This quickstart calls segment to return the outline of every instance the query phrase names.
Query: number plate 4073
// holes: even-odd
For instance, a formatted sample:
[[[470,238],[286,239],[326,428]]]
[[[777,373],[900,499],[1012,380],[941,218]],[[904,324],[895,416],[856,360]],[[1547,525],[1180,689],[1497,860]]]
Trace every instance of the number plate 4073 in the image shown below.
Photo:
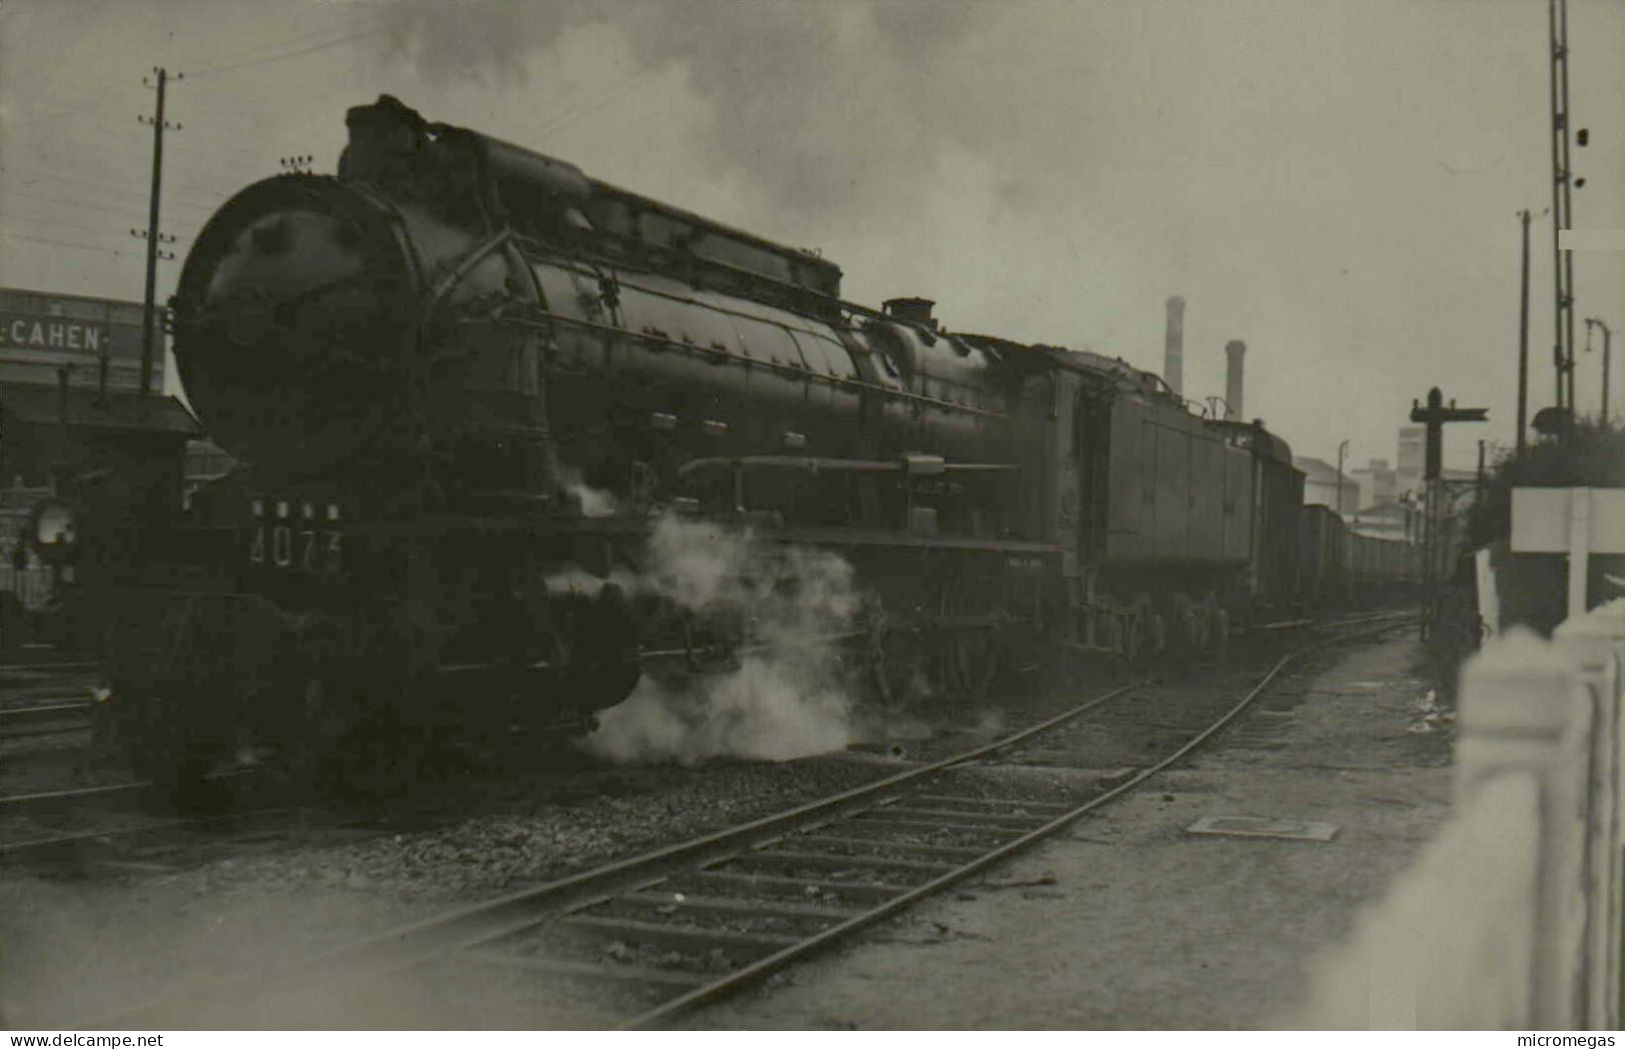
[[[337,504],[318,505],[310,502],[254,498],[250,507],[254,522],[249,538],[248,560],[254,565],[313,572],[338,572],[342,566],[342,535]]]

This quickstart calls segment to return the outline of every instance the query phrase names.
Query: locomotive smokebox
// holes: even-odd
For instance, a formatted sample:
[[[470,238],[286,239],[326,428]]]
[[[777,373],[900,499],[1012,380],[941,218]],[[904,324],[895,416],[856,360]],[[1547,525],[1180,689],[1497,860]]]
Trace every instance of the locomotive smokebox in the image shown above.
[[[1244,389],[1244,359],[1247,345],[1241,340],[1231,340],[1226,344],[1225,351],[1227,355],[1227,375],[1225,399],[1226,403],[1226,420],[1241,421],[1244,417],[1243,393]]]
[[[906,322],[921,325],[935,332],[938,328],[938,323],[933,316],[934,300],[916,297],[903,297],[885,300],[883,304],[884,311],[887,315]]]
[[[257,183],[228,201],[199,234],[183,268],[175,299],[175,358],[189,398],[212,435],[235,454],[267,468],[309,469],[350,457],[372,436],[411,416],[401,397],[411,389],[403,379],[403,349],[411,332],[415,299],[409,267],[385,216],[356,193],[328,178],[289,174]]]
[[[1166,299],[1166,325],[1164,379],[1173,393],[1183,395],[1183,324],[1185,301],[1182,297],[1175,295]]]

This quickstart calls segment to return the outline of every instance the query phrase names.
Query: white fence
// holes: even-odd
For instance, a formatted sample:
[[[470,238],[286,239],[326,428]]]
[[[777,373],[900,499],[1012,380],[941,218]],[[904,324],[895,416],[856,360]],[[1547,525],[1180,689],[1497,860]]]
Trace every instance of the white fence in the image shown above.
[[[1621,667],[1625,660],[1624,598],[1570,619],[1548,641],[1518,629],[1493,639],[1462,668],[1455,774],[1455,810],[1448,825],[1377,905],[1363,915],[1352,936],[1316,972],[1307,1009],[1308,1022],[1337,1028],[1426,1029],[1618,1029],[1621,1020],[1622,850]]]

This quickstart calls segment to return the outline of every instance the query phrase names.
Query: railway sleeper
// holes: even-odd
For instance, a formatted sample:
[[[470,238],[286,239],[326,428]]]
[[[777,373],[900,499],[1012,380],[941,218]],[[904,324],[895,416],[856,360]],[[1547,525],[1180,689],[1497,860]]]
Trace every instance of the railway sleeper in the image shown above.
[[[999,807],[1018,810],[1025,809],[1040,811],[1049,811],[1059,814],[1070,810],[1073,806],[1064,803],[1015,798],[1005,798],[985,796],[934,794],[920,794],[914,800],[927,803],[944,811],[953,811],[957,814],[973,814],[980,811],[973,806],[991,806],[997,812]]]
[[[694,912],[749,918],[775,919],[796,922],[808,921],[827,924],[862,914],[862,910],[831,905],[796,903],[788,901],[762,901],[687,893],[646,891],[626,894],[616,899],[617,904],[651,908],[662,914]]]
[[[778,915],[727,910],[707,906],[686,907],[668,899],[653,903],[617,898],[583,916],[607,921],[649,924],[663,928],[674,928],[723,937],[736,935],[788,937],[798,941],[841,923],[842,918],[832,914],[804,915]],[[635,937],[616,937],[629,943],[642,943]],[[661,946],[671,948],[672,944],[661,942]]]
[[[862,903],[880,903],[911,890],[912,886],[885,882],[837,882],[807,878],[796,878],[760,873],[740,873],[717,870],[695,870],[673,879],[675,884],[692,884],[756,894],[766,898],[792,898],[803,899],[830,897]]]
[[[974,827],[984,825],[994,830],[1024,831],[1048,822],[1046,817],[1016,812],[986,813],[967,812],[904,804],[873,810],[881,816],[896,815],[946,821],[956,826],[965,825]]]
[[[475,950],[458,955],[459,961],[506,970],[519,970],[554,976],[592,981],[613,981],[686,989],[703,985],[708,979],[705,975],[677,969],[666,969],[622,963],[591,963],[538,955],[514,955],[488,950]]]
[[[860,814],[854,817],[854,821],[863,824],[930,833],[1001,837],[1024,834],[1039,824],[1024,826],[1005,824],[987,824],[933,817],[917,819],[900,816]]]
[[[802,936],[755,932],[669,923],[639,921],[634,919],[577,914],[560,919],[558,924],[575,931],[583,931],[625,942],[642,943],[682,950],[719,948],[756,954],[766,954],[801,942]]]
[[[807,850],[774,848],[758,850],[740,854],[734,858],[736,862],[763,865],[790,866],[798,869],[821,868],[824,875],[835,875],[847,871],[864,870],[899,871],[930,876],[937,876],[956,869],[958,864],[946,862],[938,863],[889,857],[850,855]]]
[[[984,854],[986,850],[971,846],[956,846],[925,843],[892,841],[873,837],[809,834],[795,837],[791,842],[798,844],[837,849],[870,849],[884,852],[891,851],[922,856],[933,856],[951,859],[973,859]]]

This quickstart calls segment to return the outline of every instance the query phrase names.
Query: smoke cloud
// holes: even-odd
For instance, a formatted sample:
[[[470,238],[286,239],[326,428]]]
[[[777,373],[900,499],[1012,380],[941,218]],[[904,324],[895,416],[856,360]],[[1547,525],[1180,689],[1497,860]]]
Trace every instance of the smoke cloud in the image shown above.
[[[1248,403],[1301,453],[1323,456],[1349,438],[1360,456],[1389,456],[1412,397],[1448,374],[1463,402],[1500,405],[1491,419],[1510,418],[1505,382],[1471,362],[1472,348],[1505,338],[1505,259],[1516,258],[1512,211],[1545,177],[1541,159],[1512,145],[1506,129],[1543,118],[1544,70],[1525,45],[1546,33],[1539,14],[1488,18],[1473,4],[1307,4],[1265,0],[1206,5],[1167,0],[1083,4],[1058,0],[601,1],[536,4],[410,0],[381,10],[390,47],[380,65],[408,87],[429,79],[448,90],[430,111],[581,162],[590,173],[784,243],[818,247],[844,268],[846,297],[863,303],[911,293],[936,299],[944,325],[1030,341],[1091,346],[1154,370],[1161,361],[1163,302],[1171,291],[1188,296],[1186,387],[1196,397],[1223,392],[1223,343],[1245,336],[1258,356]],[[1350,412],[1332,419],[1302,389],[1358,390]],[[1582,18],[1602,41],[1617,25],[1619,4],[1589,3]],[[1617,106],[1618,66],[1595,84],[1591,111]],[[1616,150],[1598,140],[1587,154],[1593,172],[1618,169]],[[1579,279],[1615,290],[1614,263],[1598,260]],[[1617,225],[1618,200],[1593,197],[1597,226]],[[1419,94],[1448,101],[1447,112],[1407,104]],[[524,98],[522,116],[492,96]]]
[[[586,751],[614,762],[675,762],[690,765],[720,756],[779,761],[841,749],[855,739],[851,682],[833,639],[852,631],[861,607],[850,564],[831,552],[770,546],[745,533],[719,525],[665,517],[658,521],[649,540],[647,565],[634,588],[657,596],[703,623],[724,623],[742,643],[733,670],[669,682],[646,676],[628,699],[600,715],[600,727],[583,741]]]
[[[470,81],[495,88],[526,83],[568,33],[592,25],[611,26],[624,42],[643,77],[676,67],[712,112],[703,133],[709,153],[739,169],[752,182],[766,190],[773,209],[827,221],[831,213],[894,207],[899,172],[907,179],[927,179],[944,158],[943,123],[924,114],[938,108],[933,89],[954,78],[942,54],[967,34],[978,6],[956,0],[862,4],[832,2],[741,4],[728,0],[618,0],[521,4],[500,0],[460,3],[416,0],[390,5],[382,11],[390,55],[413,62],[423,74],[447,83]],[[871,142],[871,148],[853,149],[852,142]]]

